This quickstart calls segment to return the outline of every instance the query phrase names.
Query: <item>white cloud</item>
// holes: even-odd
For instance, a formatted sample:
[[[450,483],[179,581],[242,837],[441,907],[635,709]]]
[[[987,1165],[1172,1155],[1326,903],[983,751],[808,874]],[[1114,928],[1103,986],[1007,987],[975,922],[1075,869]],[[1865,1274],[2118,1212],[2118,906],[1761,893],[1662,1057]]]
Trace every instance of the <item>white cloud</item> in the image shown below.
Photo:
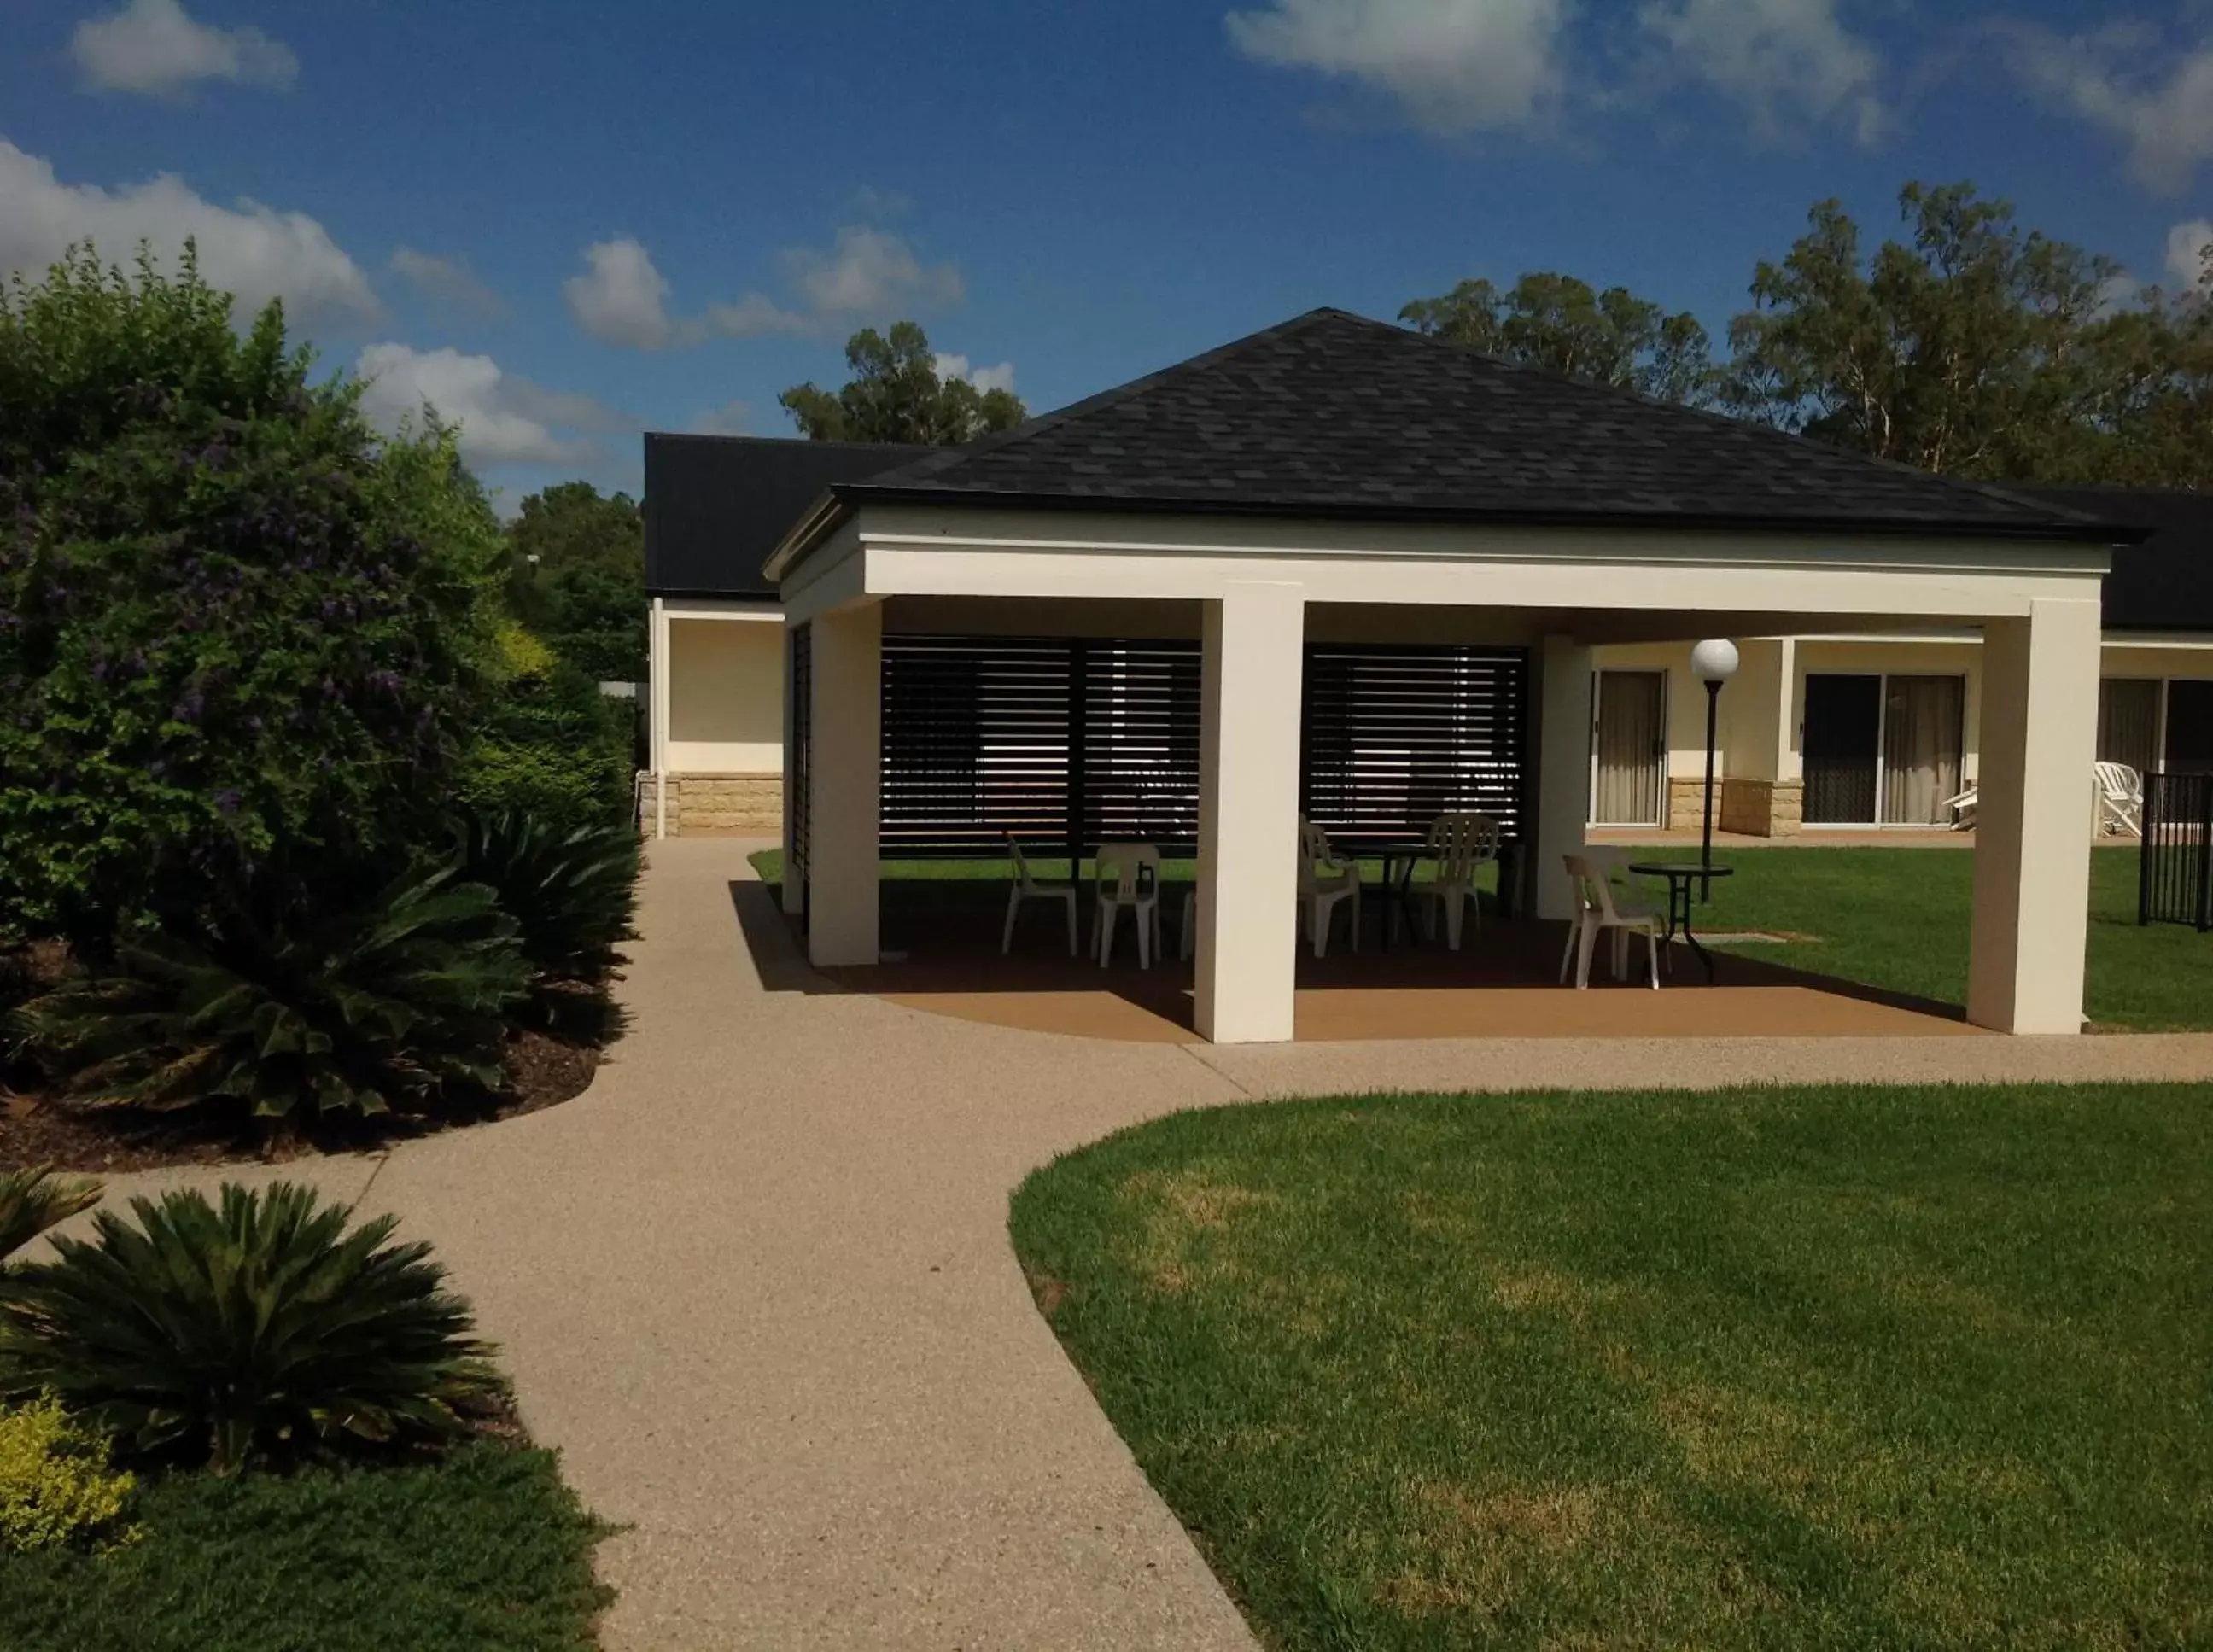
[[[802,334],[814,330],[814,323],[807,316],[783,308],[760,292],[749,292],[735,302],[710,304],[698,325],[707,334],[734,338],[779,334]]]
[[[355,370],[365,382],[362,405],[367,416],[380,428],[390,431],[430,405],[442,419],[459,425],[462,454],[472,464],[526,463],[576,466],[594,457],[594,446],[584,437],[561,435],[556,426],[578,430],[619,428],[628,421],[589,397],[546,389],[503,370],[491,357],[442,348],[425,351],[393,341],[369,344],[362,351]]]
[[[2127,26],[2068,39],[2029,26],[2010,28],[2015,69],[2029,86],[2056,103],[2122,138],[2129,144],[2131,171],[2145,187],[2171,194],[2189,187],[2199,163],[2213,157],[2213,39],[2185,51],[2166,50],[2157,34]]]
[[[1010,360],[989,367],[972,367],[966,355],[939,353],[934,358],[936,369],[941,380],[964,379],[980,391],[1002,389],[1011,393],[1014,389],[1015,369]]]
[[[432,303],[480,315],[496,315],[503,308],[499,296],[472,271],[466,259],[426,253],[405,246],[396,248],[388,260],[389,268]]]
[[[621,237],[588,246],[583,253],[589,270],[564,282],[563,291],[570,313],[588,335],[609,343],[646,351],[661,350],[675,339],[675,328],[665,309],[669,284],[657,270],[645,247],[634,238]]]
[[[2178,289],[2193,289],[2208,277],[2208,253],[2213,253],[2213,219],[2200,218],[2177,224],[2170,230],[2167,244],[2167,268]]]
[[[911,210],[912,203],[905,193],[864,185],[855,190],[854,208],[863,217],[878,219],[899,216]]]
[[[178,0],[131,0],[120,10],[81,21],[72,35],[71,53],[92,85],[101,88],[155,94],[174,94],[201,81],[217,81],[281,88],[289,86],[296,76],[299,60],[289,48],[253,27],[225,29],[194,22]]]
[[[586,247],[587,271],[564,282],[564,291],[570,313],[589,335],[609,343],[646,351],[696,344],[709,338],[814,335],[864,315],[884,316],[896,308],[960,300],[963,285],[957,268],[949,264],[925,267],[903,238],[867,227],[851,225],[839,231],[832,250],[791,248],[783,253],[784,265],[801,301],[798,308],[787,307],[759,291],[748,291],[735,301],[712,302],[695,315],[671,314],[668,304],[671,288],[642,242],[626,236]]]
[[[1771,138],[1796,127],[1848,117],[1862,143],[1880,137],[1888,121],[1875,89],[1881,64],[1874,49],[1845,28],[1837,15],[1837,0],[1651,0],[1637,14],[1643,25],[1667,46],[1675,73],[1702,82],[1745,107],[1758,135]]]
[[[50,163],[0,140],[0,270],[39,275],[74,242],[89,240],[109,261],[127,261],[143,240],[170,266],[188,237],[196,241],[201,271],[210,284],[234,293],[244,314],[280,296],[296,318],[375,317],[380,309],[366,276],[316,220],[302,213],[280,211],[244,198],[230,209],[207,202],[172,174],[113,189],[61,184]]]
[[[1259,62],[1349,77],[1395,98],[1415,125],[1438,134],[1509,128],[1534,122],[1561,90],[1565,78],[1559,57],[1570,0],[1274,0],[1263,9],[1229,13],[1226,21],[1231,42],[1245,55]]]
[[[746,434],[750,429],[752,409],[747,402],[733,399],[716,407],[701,410],[691,421],[691,433],[701,435],[734,436]]]
[[[958,302],[964,289],[959,271],[950,264],[924,268],[903,237],[869,227],[853,224],[838,230],[834,247],[828,253],[805,248],[789,249],[784,257],[792,282],[814,315],[826,317],[880,312],[899,304],[936,302]]]

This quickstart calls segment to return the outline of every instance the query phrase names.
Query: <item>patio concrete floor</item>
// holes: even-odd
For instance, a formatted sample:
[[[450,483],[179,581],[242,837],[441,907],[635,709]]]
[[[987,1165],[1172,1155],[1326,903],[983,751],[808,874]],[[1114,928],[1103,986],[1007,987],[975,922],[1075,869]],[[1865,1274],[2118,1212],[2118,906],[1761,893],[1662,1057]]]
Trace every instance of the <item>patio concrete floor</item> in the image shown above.
[[[1989,1036],[1966,1023],[1959,1009],[1816,976],[1748,957],[1715,954],[1715,982],[1685,944],[1662,948],[1663,990],[1650,989],[1641,940],[1632,940],[1628,978],[1611,978],[1606,946],[1597,948],[1587,991],[1558,985],[1564,924],[1486,917],[1454,953],[1436,942],[1408,942],[1411,925],[1399,925],[1399,945],[1384,948],[1380,893],[1371,888],[1359,953],[1349,946],[1350,924],[1339,915],[1324,959],[1299,948],[1294,1039],[1299,1043],[1427,1039]],[[1040,904],[1025,911],[1013,951],[1001,954],[1005,887],[985,879],[948,879],[887,885],[884,934],[896,961],[778,978],[778,988],[868,992],[904,1007],[1024,1030],[1135,1041],[1203,1044],[1193,1028],[1192,966],[1170,954],[1139,968],[1131,922],[1125,917],[1109,966],[1067,954],[1064,911]],[[1169,887],[1163,908],[1180,905],[1180,889]],[[759,935],[756,948],[777,946],[782,937]],[[1175,921],[1164,918],[1164,934],[1173,942]]]
[[[588,1094],[561,1107],[368,1155],[244,1172],[243,1180],[309,1179],[432,1241],[503,1350],[526,1420],[592,1509],[625,1528],[601,1549],[602,1572],[620,1593],[603,1629],[609,1649],[1247,1649],[1253,1644],[1237,1613],[1143,1477],[1033,1308],[1004,1233],[1008,1193],[1033,1167],[1118,1128],[1180,1107],[1347,1089],[1695,1087],[1756,1082],[2213,1079],[2213,1037],[1407,1039],[1229,1048],[1073,1038],[921,1013],[864,993],[790,990],[811,978],[734,839],[680,838],[653,844],[625,997],[633,1024]],[[198,1169],[113,1180],[112,1195],[241,1173]]]

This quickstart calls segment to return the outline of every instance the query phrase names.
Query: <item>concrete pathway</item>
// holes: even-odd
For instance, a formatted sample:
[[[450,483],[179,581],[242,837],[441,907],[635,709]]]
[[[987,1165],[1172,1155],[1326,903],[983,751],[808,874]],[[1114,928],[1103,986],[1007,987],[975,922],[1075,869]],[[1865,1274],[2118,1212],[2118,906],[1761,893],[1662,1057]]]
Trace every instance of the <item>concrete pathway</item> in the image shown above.
[[[621,1592],[605,1627],[610,1649],[1235,1649],[1253,1645],[1236,1612],[1137,1468],[1032,1305],[1004,1232],[1008,1194],[1031,1167],[1113,1130],[1181,1106],[1339,1089],[1696,1084],[1797,1079],[2213,1077],[2213,1038],[2069,1039],[1436,1040],[1219,1050],[1076,1039],[978,1024],[815,987],[733,839],[656,843],[624,997],[635,1020],[587,1096],[546,1113],[305,1170],[330,1190],[400,1214],[405,1234],[432,1240],[504,1351],[527,1422],[594,1510],[629,1528],[602,1550],[604,1575]],[[115,1191],[220,1178],[192,1171],[118,1180]]]

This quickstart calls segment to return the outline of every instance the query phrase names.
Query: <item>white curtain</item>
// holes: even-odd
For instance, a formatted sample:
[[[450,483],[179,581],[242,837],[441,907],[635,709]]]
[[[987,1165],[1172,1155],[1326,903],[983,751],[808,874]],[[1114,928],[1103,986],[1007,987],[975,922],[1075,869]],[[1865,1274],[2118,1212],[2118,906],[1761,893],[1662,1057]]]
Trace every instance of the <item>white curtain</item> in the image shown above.
[[[1649,825],[1658,823],[1660,810],[1660,758],[1663,737],[1661,728],[1662,678],[1659,673],[1606,671],[1600,674],[1596,790],[1594,820],[1604,824]]]
[[[1955,676],[1896,676],[1888,678],[1884,739],[1884,822],[1893,824],[1946,824],[1948,817],[1943,805],[1960,790],[1964,679]]]
[[[2101,681],[2097,751],[2099,760],[2121,763],[2143,774],[2159,767],[2157,746],[2160,683],[2156,679],[2108,679]]]

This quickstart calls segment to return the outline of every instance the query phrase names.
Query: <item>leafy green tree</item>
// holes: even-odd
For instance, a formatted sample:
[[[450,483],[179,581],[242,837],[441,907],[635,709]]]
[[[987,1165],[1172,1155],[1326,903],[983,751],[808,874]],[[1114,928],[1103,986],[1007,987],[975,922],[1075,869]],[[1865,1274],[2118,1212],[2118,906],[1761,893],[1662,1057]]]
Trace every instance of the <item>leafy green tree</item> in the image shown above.
[[[778,400],[808,439],[947,445],[966,442],[988,433],[1010,429],[1027,417],[1023,403],[1009,391],[997,388],[982,392],[965,380],[941,378],[927,337],[918,323],[900,320],[884,335],[869,327],[852,334],[844,350],[851,379],[834,393],[808,382],[786,389]]]
[[[2118,336],[2104,351],[2092,347],[2119,269],[2110,260],[2016,225],[2009,203],[1979,198],[1971,183],[1932,186],[1912,183],[1899,197],[1910,235],[1863,254],[1860,227],[1832,199],[1812,209],[1809,230],[1780,262],[1761,262],[1751,285],[1756,308],[1734,320],[1728,401],[1737,411],[1840,446],[1938,471],[1987,479],[2055,479],[2092,471],[2124,408],[2112,398],[2111,375],[2127,351]]]
[[[119,925],[156,902],[190,909],[221,886],[335,876],[338,867],[405,852],[448,793],[485,704],[501,534],[481,490],[460,461],[451,433],[436,425],[381,438],[360,415],[357,386],[344,377],[312,381],[310,352],[288,344],[281,308],[271,304],[242,334],[234,328],[229,298],[204,282],[189,251],[178,274],[165,276],[143,250],[134,274],[102,265],[88,247],[73,251],[35,285],[17,279],[0,299],[0,514],[14,524],[0,541],[0,933],[59,934],[95,954],[112,946]]]
[[[1714,384],[1708,334],[1688,312],[1673,314],[1618,286],[1599,292],[1578,278],[1554,272],[1530,272],[1503,291],[1484,278],[1464,280],[1445,295],[1408,303],[1399,318],[1419,332],[1459,342],[1500,358],[1671,400],[1701,403],[1710,399]]]
[[[509,559],[508,594],[510,609],[559,654],[595,680],[638,681],[644,678],[648,604],[643,588],[643,519],[638,504],[621,491],[603,497],[591,484],[579,480],[556,485],[524,499],[518,519],[508,529]]]
[[[2081,416],[2082,430],[2045,479],[2102,482],[2144,486],[2213,487],[2213,266],[2194,288],[2177,294],[2151,289],[2137,303],[2110,314],[2092,326],[2082,344],[2084,375],[2090,387]]]

